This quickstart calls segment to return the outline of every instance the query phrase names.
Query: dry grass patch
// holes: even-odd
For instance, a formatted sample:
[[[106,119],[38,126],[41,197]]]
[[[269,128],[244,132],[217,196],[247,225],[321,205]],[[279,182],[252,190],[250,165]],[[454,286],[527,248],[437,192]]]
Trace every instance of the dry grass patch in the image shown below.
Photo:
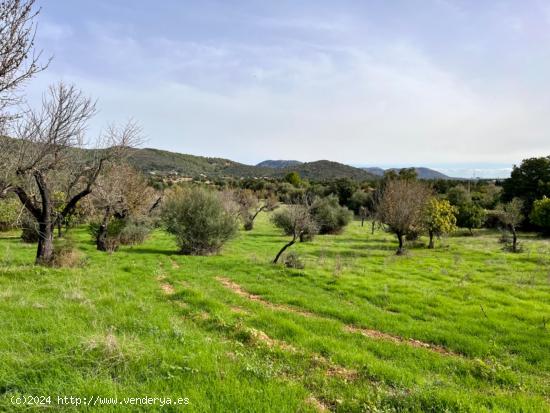
[[[319,412],[328,412],[329,408],[325,405],[322,402],[312,395],[307,398],[305,402],[309,405],[316,409]]]
[[[172,285],[167,283],[163,283],[162,285],[161,283],[161,288],[165,295],[171,295],[175,294],[175,290],[173,286]]]
[[[267,307],[274,310],[285,311],[290,312],[301,315],[307,317],[312,317],[317,315],[310,312],[290,306],[272,303],[264,299],[260,296],[250,293],[243,289],[241,286],[225,277],[216,277],[217,280],[225,287],[231,290],[238,295],[252,301],[258,302]]]
[[[393,335],[376,330],[369,329],[346,325],[343,330],[352,333],[357,333],[369,338],[385,340],[400,344],[405,344],[414,347],[427,349],[442,354],[452,356],[461,356],[458,354],[441,346],[440,346],[410,338],[404,338],[399,336]]]

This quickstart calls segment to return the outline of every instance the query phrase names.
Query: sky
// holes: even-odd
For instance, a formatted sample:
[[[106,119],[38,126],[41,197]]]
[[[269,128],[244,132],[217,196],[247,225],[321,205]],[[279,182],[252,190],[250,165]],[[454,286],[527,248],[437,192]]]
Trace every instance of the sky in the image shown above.
[[[36,103],[49,84],[62,80],[73,83],[98,101],[99,111],[88,132],[95,135],[109,122],[123,122],[132,117],[142,126],[147,141],[145,146],[198,155],[222,157],[253,164],[265,159],[332,160],[353,165],[392,167],[415,165],[433,167],[456,176],[504,176],[525,157],[550,155],[550,2],[543,0],[505,1],[411,0],[349,1],[343,0],[261,1],[97,0],[91,1],[37,0],[42,9],[38,21],[37,46],[53,59],[49,67],[26,87],[31,104]]]

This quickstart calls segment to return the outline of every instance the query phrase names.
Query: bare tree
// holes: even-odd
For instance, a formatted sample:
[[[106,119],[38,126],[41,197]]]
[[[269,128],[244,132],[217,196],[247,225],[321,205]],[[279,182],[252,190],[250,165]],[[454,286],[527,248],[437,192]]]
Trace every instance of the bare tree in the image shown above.
[[[285,244],[277,254],[273,262],[275,265],[279,259],[286,249],[290,247],[300,239],[305,233],[312,236],[318,232],[318,228],[311,214],[310,208],[308,205],[298,204],[291,205],[275,214],[272,218],[274,225],[283,230],[286,235],[290,235],[292,238],[289,242]]]
[[[96,150],[85,151],[84,136],[89,119],[96,113],[95,103],[74,87],[60,83],[51,87],[43,99],[41,111],[29,110],[19,122],[15,132],[16,139],[11,141],[11,159],[15,160],[10,164],[9,179],[3,190],[4,194],[10,191],[15,193],[21,202],[37,222],[40,234],[36,258],[36,263],[49,263],[53,255],[53,231],[59,220],[64,220],[74,209],[80,200],[90,194],[95,183],[106,164],[110,161],[121,158],[131,146],[137,143],[140,131],[133,121],[121,128],[110,126],[98,141]],[[59,186],[61,181],[65,190],[65,201],[55,214],[52,195]]]
[[[518,198],[513,198],[510,202],[503,204],[497,205],[497,211],[499,220],[509,229],[512,234],[512,244],[511,249],[513,253],[518,252],[517,241],[517,228],[519,224],[523,221],[524,217],[522,212],[523,206],[523,201]]]
[[[403,179],[392,179],[387,182],[377,205],[377,219],[382,223],[387,226],[388,230],[397,236],[399,244],[396,254],[400,255],[405,252],[403,240],[406,234],[421,227],[423,222],[423,211],[431,192],[426,185],[418,181]]]
[[[138,171],[129,164],[109,164],[97,180],[94,191],[91,196],[100,221],[96,235],[96,246],[98,250],[105,251],[110,250],[107,239],[109,222],[114,218],[123,220],[129,218],[136,218],[148,216],[153,206],[159,202],[154,189],[148,185],[146,178]]]
[[[34,47],[35,33],[35,19],[40,11],[34,9],[35,0],[5,0],[0,3],[0,127],[10,116],[5,112],[9,107],[20,101],[17,91],[24,82],[45,68],[47,64],[43,65],[39,63],[41,52],[37,52]]]

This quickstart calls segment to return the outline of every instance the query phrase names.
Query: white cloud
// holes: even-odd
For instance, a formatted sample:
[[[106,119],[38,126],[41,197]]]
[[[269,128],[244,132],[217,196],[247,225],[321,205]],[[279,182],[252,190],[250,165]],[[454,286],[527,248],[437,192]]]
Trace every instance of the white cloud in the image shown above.
[[[89,52],[109,75],[102,76],[95,67],[83,67],[78,72],[54,66],[37,81],[31,89],[34,94],[49,81],[59,78],[73,81],[99,99],[100,112],[94,130],[108,120],[134,117],[143,124],[150,146],[197,154],[222,156],[249,162],[270,158],[311,160],[324,159],[367,164],[475,161],[516,162],[524,156],[550,153],[550,144],[545,136],[550,122],[547,108],[537,103],[538,95],[519,98],[503,89],[498,95],[439,65],[418,48],[407,42],[374,44],[367,47],[333,44],[313,45],[296,42],[268,46],[242,42],[211,42],[181,41],[160,36],[139,39],[123,31],[102,26],[93,26],[94,41]],[[288,20],[287,24],[307,28],[310,22]],[[320,30],[333,29],[317,25]]]

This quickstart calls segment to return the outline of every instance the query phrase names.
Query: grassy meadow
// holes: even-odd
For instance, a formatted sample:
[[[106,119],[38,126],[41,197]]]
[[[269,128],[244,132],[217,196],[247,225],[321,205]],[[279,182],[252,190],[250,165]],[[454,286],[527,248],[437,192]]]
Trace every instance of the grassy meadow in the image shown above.
[[[0,234],[0,411],[57,411],[61,406],[13,406],[11,396],[144,397],[188,397],[187,406],[64,406],[61,411],[313,412],[317,411],[518,412],[550,411],[550,242],[524,233],[522,254],[504,253],[496,233],[480,231],[473,237],[458,234],[438,242],[435,251],[413,244],[406,256],[395,257],[395,237],[379,230],[370,235],[370,225],[352,222],[341,236],[317,236],[314,241],[292,246],[306,264],[304,269],[291,269],[269,263],[287,239],[272,227],[266,214],[260,214],[253,232],[241,232],[217,256],[199,257],[177,255],[174,240],[162,231],[156,231],[144,245],[123,248],[111,255],[96,251],[85,228],[74,229],[71,235],[82,254],[83,264],[75,268],[45,268],[33,265],[35,246],[21,243],[16,232]]]

